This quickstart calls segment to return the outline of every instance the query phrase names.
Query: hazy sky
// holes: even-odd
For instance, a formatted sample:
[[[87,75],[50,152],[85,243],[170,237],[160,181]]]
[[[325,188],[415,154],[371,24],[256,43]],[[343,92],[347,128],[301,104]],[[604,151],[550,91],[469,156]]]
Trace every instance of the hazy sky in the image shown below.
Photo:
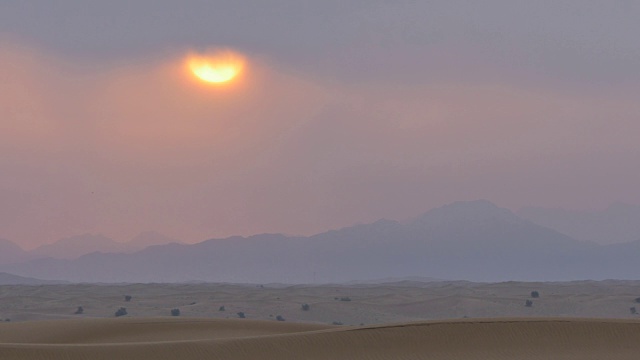
[[[379,218],[404,219],[451,201],[484,198],[513,209],[528,205],[582,209],[602,208],[615,201],[640,204],[640,2],[630,0],[520,1],[152,1],[43,1],[1,0],[0,5],[0,235],[28,247],[83,233],[99,233],[124,241],[145,230],[154,230],[191,242],[219,236],[265,232],[307,234]],[[182,70],[186,53],[225,47],[244,54],[249,64],[241,82],[227,88],[211,88],[195,82]]]

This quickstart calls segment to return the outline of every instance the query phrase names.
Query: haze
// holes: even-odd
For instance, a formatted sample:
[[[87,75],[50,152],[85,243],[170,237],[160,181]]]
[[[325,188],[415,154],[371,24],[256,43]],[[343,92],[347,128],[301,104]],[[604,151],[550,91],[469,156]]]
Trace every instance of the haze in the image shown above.
[[[85,233],[102,234],[124,242],[142,231],[153,230],[189,243],[216,237],[270,232],[307,235],[380,218],[407,220],[431,208],[456,201],[486,198],[513,210],[531,206],[596,211],[617,202],[640,204],[640,130],[638,93],[640,89],[640,5],[632,1],[432,1],[428,2],[338,1],[261,2],[213,1],[59,1],[48,3],[9,1],[0,2],[0,236],[28,248]],[[210,89],[194,83],[180,71],[188,52],[229,47],[247,57],[245,81],[230,89]]]

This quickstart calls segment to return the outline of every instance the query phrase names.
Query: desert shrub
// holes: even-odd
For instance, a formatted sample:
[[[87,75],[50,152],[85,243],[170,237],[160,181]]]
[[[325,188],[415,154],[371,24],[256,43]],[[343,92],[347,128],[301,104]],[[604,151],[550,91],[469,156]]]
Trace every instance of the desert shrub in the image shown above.
[[[305,311],[309,311],[310,309],[310,305],[305,303],[301,305],[302,310]]]
[[[180,316],[180,310],[177,308],[175,308],[171,310],[171,316]]]
[[[348,297],[342,297],[341,296],[340,301],[344,301],[348,302],[352,300]]]
[[[639,297],[635,299],[636,304],[637,303],[640,303],[640,297]]]
[[[130,302],[132,298],[133,297],[129,295],[125,295],[124,298],[125,302]]]
[[[526,300],[525,305],[527,307],[532,307],[533,305],[533,301],[529,300]]]
[[[219,311],[226,311],[225,306],[220,306],[218,310]]]
[[[334,297],[334,300],[339,300],[339,298],[338,297]]]
[[[276,318],[277,321],[285,321],[284,317],[281,315],[277,315]]]
[[[338,321],[334,321],[333,320],[332,325],[343,325],[343,323]]]
[[[635,315],[636,313],[637,315],[637,309],[635,307],[631,307],[630,309],[630,313]]]
[[[82,306],[78,306],[76,312],[75,310],[74,314],[83,314],[84,310]]]
[[[115,312],[115,316],[117,317],[124,316],[128,314],[126,308],[122,307],[121,307]]]
[[[539,298],[539,296],[540,296],[538,291],[532,291],[531,293],[531,297],[534,298]]]
[[[237,316],[240,318],[244,318],[246,317],[244,312],[237,312]]]

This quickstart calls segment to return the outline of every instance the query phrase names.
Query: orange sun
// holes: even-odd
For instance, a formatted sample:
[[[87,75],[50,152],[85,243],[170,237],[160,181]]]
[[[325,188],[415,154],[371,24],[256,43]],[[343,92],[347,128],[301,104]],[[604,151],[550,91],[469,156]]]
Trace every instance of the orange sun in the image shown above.
[[[187,57],[187,65],[192,74],[202,81],[208,83],[220,85],[231,81],[243,72],[245,65],[245,59],[240,55],[231,51],[220,51],[206,55],[192,54]]]

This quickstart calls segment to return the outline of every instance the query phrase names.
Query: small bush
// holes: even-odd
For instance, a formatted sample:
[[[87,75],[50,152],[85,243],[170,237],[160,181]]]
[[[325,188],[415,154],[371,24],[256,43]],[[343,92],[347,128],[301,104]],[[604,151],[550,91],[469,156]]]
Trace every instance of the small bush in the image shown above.
[[[539,296],[540,296],[538,291],[532,291],[531,293],[531,297],[534,298],[539,298]]]
[[[84,310],[82,306],[78,306],[76,312],[75,310],[74,314],[83,314]]]
[[[630,309],[630,313],[634,315],[637,314],[637,309],[635,307],[631,307]]]
[[[349,302],[352,300],[348,297],[342,297],[341,296],[340,301],[344,301]]]
[[[640,297],[639,297],[635,299],[636,304],[637,303],[640,303]]]
[[[237,316],[240,318],[244,318],[246,317],[244,312],[237,312]]]
[[[122,307],[121,307],[115,312],[115,316],[117,317],[124,316],[128,314],[126,308]]]
[[[343,325],[343,323],[338,321],[334,321],[333,320],[332,325]]]
[[[226,311],[225,306],[220,306],[218,310],[219,311]]]
[[[310,309],[310,305],[309,305],[305,303],[301,305],[302,310],[305,311],[309,311]]]
[[[525,305],[527,307],[531,307],[533,306],[533,302],[530,300],[526,300]]]
[[[276,318],[277,321],[285,321],[284,317],[281,315],[277,315]]]
[[[177,308],[175,308],[171,310],[171,316],[180,316],[180,310]]]
[[[132,298],[133,297],[129,295],[125,295],[124,298],[125,302],[130,302]]]

